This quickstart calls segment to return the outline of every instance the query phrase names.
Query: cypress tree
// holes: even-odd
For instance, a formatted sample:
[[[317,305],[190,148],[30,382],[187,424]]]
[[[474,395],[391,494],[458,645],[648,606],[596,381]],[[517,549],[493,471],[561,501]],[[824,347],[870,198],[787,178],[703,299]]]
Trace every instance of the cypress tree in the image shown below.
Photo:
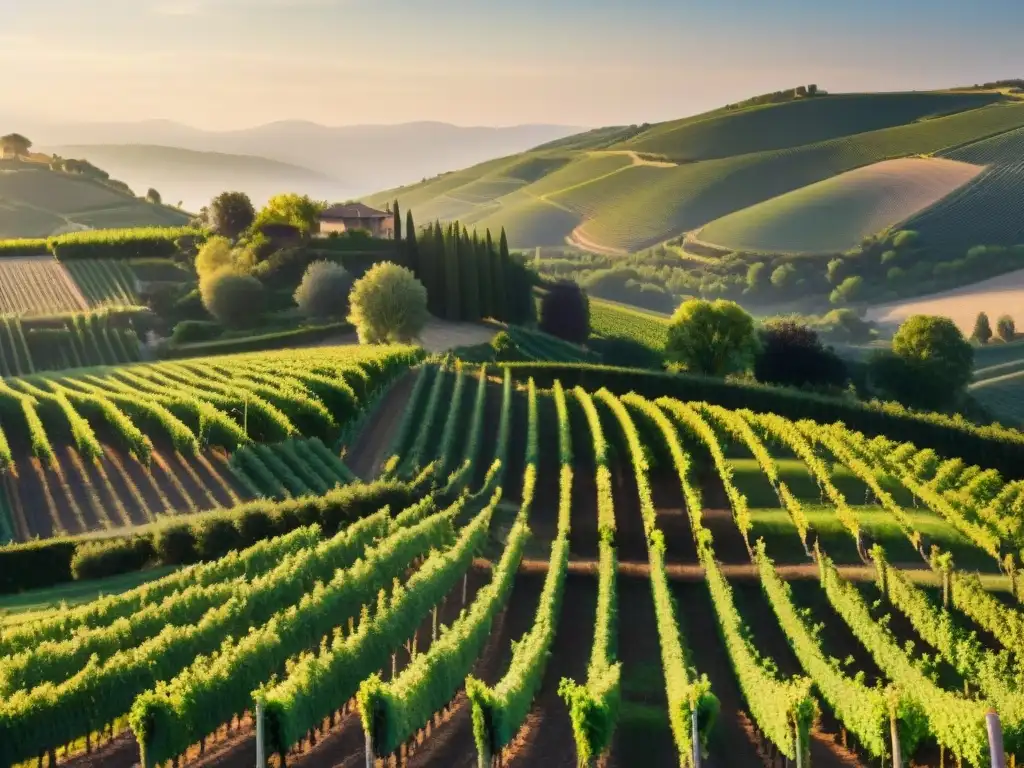
[[[443,237],[444,247],[443,251],[445,266],[444,272],[445,280],[445,299],[444,316],[450,321],[459,321],[462,317],[460,286],[459,242],[458,231],[450,224]]]
[[[439,221],[435,221],[431,240],[432,254],[432,277],[435,290],[435,299],[433,307],[434,314],[438,317],[445,317],[445,310],[447,298],[446,283],[446,267],[444,249],[444,234]]]
[[[491,260],[485,245],[481,240],[476,230],[473,231],[473,249],[479,273],[480,289],[480,309],[482,317],[493,317],[494,313],[493,306],[493,296]]]
[[[398,199],[396,198],[393,204],[394,228],[393,238],[396,242],[401,243],[402,239],[402,221]]]
[[[408,266],[415,276],[429,289],[423,276],[421,270],[416,232],[412,213],[410,208],[406,215],[405,238],[405,257]]]
[[[479,321],[482,316],[481,312],[480,291],[480,281],[475,250],[467,229],[463,228],[460,240],[460,284],[462,288],[462,312],[463,320],[471,322]]]
[[[502,228],[498,250],[493,253],[492,261],[494,268],[496,295],[496,301],[500,315],[498,319],[509,322],[509,304],[508,285],[509,273],[508,266],[509,256],[507,238],[504,228]]]

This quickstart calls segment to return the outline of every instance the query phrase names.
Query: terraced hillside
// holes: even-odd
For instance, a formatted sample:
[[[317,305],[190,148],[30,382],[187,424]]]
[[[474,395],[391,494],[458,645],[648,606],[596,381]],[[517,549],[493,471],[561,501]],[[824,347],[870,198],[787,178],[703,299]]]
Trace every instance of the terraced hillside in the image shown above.
[[[916,766],[982,765],[990,749],[985,717],[991,706],[1000,714],[1007,755],[1024,757],[1024,723],[1013,668],[1023,654],[1019,584],[998,575],[1003,553],[1015,564],[1024,539],[1021,484],[926,449],[819,423],[683,400],[562,386],[556,373],[549,389],[497,369],[422,367],[415,371],[403,418],[390,434],[391,456],[378,483],[363,486],[361,501],[335,493],[259,507],[274,524],[253,544],[254,506],[239,508],[220,530],[249,546],[54,617],[12,626],[0,637],[0,764],[22,764],[70,743],[69,765],[248,766],[258,754],[272,765],[314,767],[358,764],[564,766],[593,763],[692,767],[695,747],[711,765],[768,766],[784,759],[824,768],[892,763],[894,749]],[[393,508],[372,505],[388,485]],[[926,672],[916,663],[923,648],[933,657]]]
[[[71,174],[49,170],[37,163],[12,163],[7,161],[0,170],[0,238],[25,238],[42,237],[86,229],[156,226],[181,226],[188,223],[189,215],[172,208],[152,204],[94,180]]]
[[[784,104],[718,111],[680,121],[640,127],[636,130],[612,129],[591,132],[528,152],[436,177],[419,184],[366,197],[370,205],[382,205],[396,197],[422,221],[434,218],[458,219],[472,227],[505,225],[513,247],[555,246],[570,241],[590,250],[612,253],[632,252],[699,228],[719,218],[875,162],[949,151],[1023,127],[1024,104],[995,93],[938,92],[910,94],[869,94],[819,97]],[[897,213],[913,213],[911,206]]]

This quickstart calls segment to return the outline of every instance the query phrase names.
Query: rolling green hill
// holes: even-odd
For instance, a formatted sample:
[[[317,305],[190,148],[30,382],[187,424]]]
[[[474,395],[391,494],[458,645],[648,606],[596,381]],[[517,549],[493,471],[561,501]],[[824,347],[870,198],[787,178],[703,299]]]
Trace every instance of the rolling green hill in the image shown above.
[[[1024,197],[1019,193],[1024,185],[1024,127],[940,154],[944,157],[968,163],[987,166],[986,172],[952,195],[909,221],[907,226],[920,232],[928,242],[943,244],[947,250],[964,250],[976,245],[1016,245],[1024,243]]]
[[[715,221],[697,233],[698,239],[729,250],[808,253],[837,253],[855,247],[866,237],[901,222],[973,180],[983,170],[982,166],[935,158],[910,158],[880,162],[838,175],[739,211]]]
[[[173,208],[151,204],[92,179],[77,175],[54,171],[39,163],[13,163],[7,160],[0,169],[0,239],[41,237],[89,228],[110,228],[156,226],[180,226],[188,223],[190,216]]]
[[[606,253],[634,252],[704,226],[721,217],[874,162],[925,154],[945,154],[1024,126],[1024,103],[996,92],[949,92],[823,96],[779,104],[718,111],[669,123],[600,129],[544,145],[530,152],[496,160],[364,198],[378,207],[395,198],[421,222],[435,218],[458,219],[471,226],[506,226],[512,247],[555,246],[571,242]]]

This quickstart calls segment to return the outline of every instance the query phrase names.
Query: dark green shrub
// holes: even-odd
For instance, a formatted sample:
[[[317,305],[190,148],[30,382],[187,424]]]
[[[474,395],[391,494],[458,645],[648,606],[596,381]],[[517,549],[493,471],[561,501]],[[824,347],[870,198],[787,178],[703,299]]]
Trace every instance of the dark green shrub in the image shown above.
[[[200,292],[204,308],[217,320],[229,328],[243,328],[255,326],[261,318],[266,306],[266,290],[256,277],[234,273],[226,270],[217,273],[203,280],[200,287]]]
[[[185,320],[178,323],[174,328],[172,335],[172,341],[177,344],[194,342],[207,341],[217,338],[223,334],[224,330],[223,326],[215,321],[193,320]]]
[[[314,262],[308,266],[294,295],[294,302],[306,316],[316,319],[325,319],[346,316],[348,303],[348,295],[352,287],[353,281],[351,276],[341,265],[324,260]]]
[[[212,560],[222,557],[232,550],[240,549],[242,545],[242,536],[230,518],[219,516],[193,524],[196,552],[201,560]]]
[[[107,540],[87,541],[78,547],[71,562],[72,577],[77,580],[97,579],[141,570],[155,558],[153,542],[147,537],[132,537]]]
[[[275,536],[278,529],[275,520],[268,509],[261,505],[247,509],[236,519],[235,523],[242,547],[248,547],[260,541]]]
[[[50,539],[0,547],[0,593],[14,593],[34,589],[43,588],[72,580],[71,562],[78,543],[73,539]]]
[[[196,562],[199,558],[196,548],[193,532],[187,524],[179,523],[160,528],[154,536],[154,547],[159,563],[166,565],[183,565]]]
[[[565,280],[553,283],[542,299],[540,309],[539,329],[546,333],[576,344],[585,344],[590,334],[590,315],[589,300],[585,291],[573,281]]]

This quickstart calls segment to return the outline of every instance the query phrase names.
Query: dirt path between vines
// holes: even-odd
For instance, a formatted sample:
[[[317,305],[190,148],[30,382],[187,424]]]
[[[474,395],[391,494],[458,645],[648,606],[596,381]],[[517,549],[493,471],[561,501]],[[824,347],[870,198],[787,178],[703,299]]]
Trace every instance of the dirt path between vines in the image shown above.
[[[385,397],[377,405],[345,457],[346,463],[356,476],[365,481],[370,481],[376,476],[387,457],[384,455],[388,449],[404,415],[416,378],[418,374],[410,371],[394,384]]]

